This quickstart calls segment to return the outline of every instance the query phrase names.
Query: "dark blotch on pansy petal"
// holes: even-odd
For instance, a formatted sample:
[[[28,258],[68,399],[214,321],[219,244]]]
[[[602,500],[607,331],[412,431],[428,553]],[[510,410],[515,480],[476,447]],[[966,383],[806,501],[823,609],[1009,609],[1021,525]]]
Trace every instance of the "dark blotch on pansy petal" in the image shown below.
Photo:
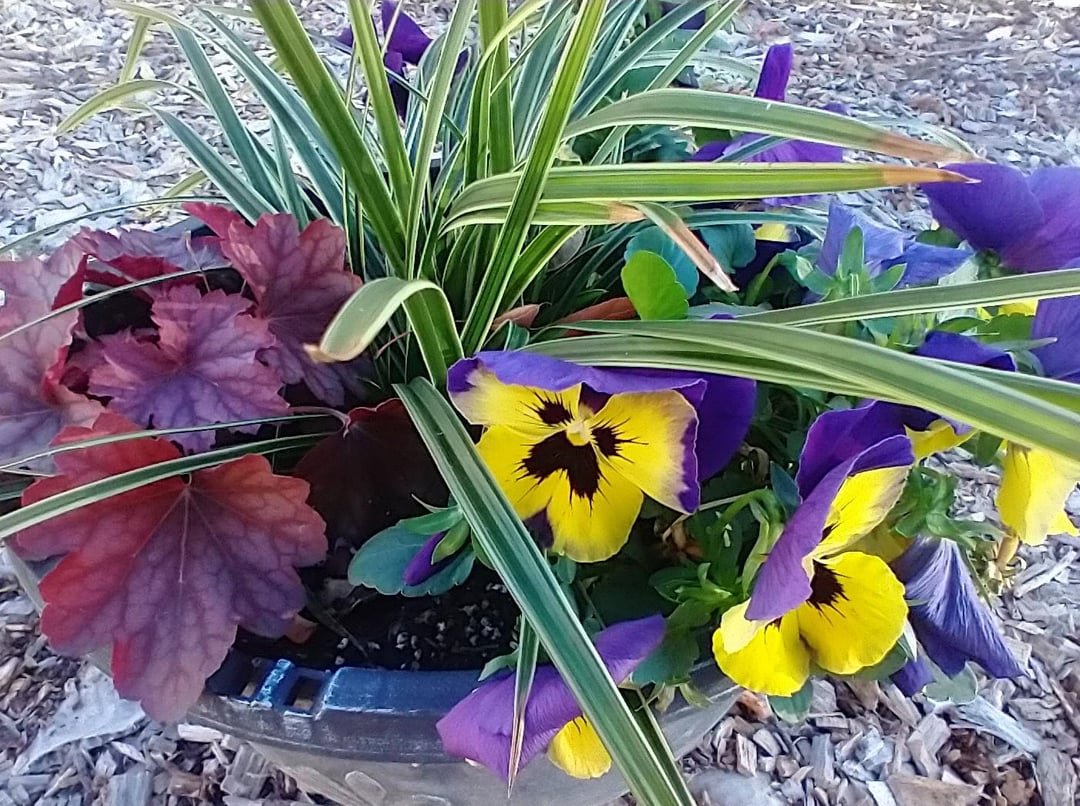
[[[400,400],[392,399],[374,408],[360,408],[350,413],[351,423],[345,431],[328,437],[313,447],[296,466],[295,475],[308,481],[311,486],[309,502],[326,521],[332,563],[347,565],[353,551],[373,535],[405,518],[423,515],[428,511],[423,504],[442,506],[447,502],[448,489]]]
[[[1014,677],[1024,673],[1005,645],[989,610],[979,597],[957,545],[950,541],[919,537],[892,565],[895,575],[905,584],[906,596],[910,603],[909,620],[921,645],[931,660],[949,676],[959,674],[970,660],[979,663],[988,674],[995,677]]]
[[[454,707],[436,726],[446,751],[452,755],[476,761],[504,779],[508,777],[513,714],[515,679],[511,672],[483,683]],[[548,664],[537,667],[525,712],[525,731],[520,762],[522,767],[544,750],[561,728],[582,714],[582,709],[555,668]],[[600,632],[594,642],[598,652],[612,678],[619,683],[624,682],[633,672],[662,642],[665,628],[663,618],[658,615],[636,620],[618,623]]]

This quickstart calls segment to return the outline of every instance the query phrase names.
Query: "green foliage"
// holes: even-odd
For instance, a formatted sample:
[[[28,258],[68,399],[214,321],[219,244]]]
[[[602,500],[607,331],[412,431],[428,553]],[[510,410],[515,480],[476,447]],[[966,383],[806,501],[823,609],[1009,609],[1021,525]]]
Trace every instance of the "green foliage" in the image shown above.
[[[689,307],[685,290],[672,266],[658,254],[646,251],[637,251],[632,253],[622,271],[622,283],[625,290],[639,316],[643,319],[682,319],[686,317]]]
[[[471,551],[463,551],[446,567],[418,585],[412,586],[405,585],[403,578],[405,568],[431,535],[415,532],[404,525],[396,525],[380,532],[367,541],[353,556],[348,569],[348,579],[351,584],[372,588],[385,595],[401,595],[413,597],[438,595],[463,582],[472,571],[474,556]]]

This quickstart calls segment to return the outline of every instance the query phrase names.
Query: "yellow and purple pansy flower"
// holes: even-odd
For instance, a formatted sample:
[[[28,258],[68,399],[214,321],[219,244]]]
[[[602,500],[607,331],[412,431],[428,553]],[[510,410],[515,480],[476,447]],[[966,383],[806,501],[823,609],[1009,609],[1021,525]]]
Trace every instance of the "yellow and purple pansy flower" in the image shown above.
[[[754,407],[755,387],[752,381],[721,376],[644,370],[602,370],[520,352],[484,352],[453,365],[448,375],[448,391],[456,407],[473,424],[486,426],[477,448],[519,516],[550,540],[550,549],[582,563],[608,559],[624,545],[646,496],[681,513],[693,513],[700,503],[700,481],[716,473],[736,452],[749,426]]]
[[[1020,541],[1030,544],[1042,543],[1048,534],[1080,534],[1064,510],[1065,502],[1080,480],[1080,461],[1069,461],[1057,455],[1011,443],[1007,447],[1002,466],[1002,481],[996,501],[1001,521]],[[1032,324],[1032,338],[1038,340],[1053,340],[1032,350],[1047,377],[1067,382],[1080,383],[1080,295],[1039,301]]]
[[[891,566],[897,577],[904,583],[909,606],[909,621],[926,656],[949,677],[959,674],[969,661],[976,661],[991,676],[999,678],[1020,676],[1023,671],[1005,644],[989,610],[979,597],[958,546],[950,541],[919,536]],[[907,664],[892,677],[902,691],[910,696],[932,680],[933,675],[921,655]]]
[[[536,670],[524,714],[524,733],[519,764],[522,768],[546,748],[551,762],[576,778],[592,778],[607,773],[612,761],[592,727],[582,714],[582,709],[557,670],[552,665],[539,665]],[[451,754],[480,764],[505,779],[509,778],[516,678],[512,672],[487,680],[455,706],[436,726],[446,751]],[[612,678],[618,683],[626,681],[634,671],[663,641],[665,625],[662,616],[654,616],[618,623],[599,632],[594,640],[597,651]]]
[[[883,559],[851,548],[882,521],[899,497],[914,459],[909,438],[899,433],[875,441],[865,441],[853,427],[862,419],[859,410],[823,413],[810,429],[796,480],[802,501],[759,571],[749,601],[726,611],[713,637],[713,652],[719,667],[734,681],[750,689],[778,696],[791,696],[807,682],[813,664],[836,674],[850,674],[881,661],[901,636],[907,615],[904,589]],[[851,453],[838,461],[838,445]]]

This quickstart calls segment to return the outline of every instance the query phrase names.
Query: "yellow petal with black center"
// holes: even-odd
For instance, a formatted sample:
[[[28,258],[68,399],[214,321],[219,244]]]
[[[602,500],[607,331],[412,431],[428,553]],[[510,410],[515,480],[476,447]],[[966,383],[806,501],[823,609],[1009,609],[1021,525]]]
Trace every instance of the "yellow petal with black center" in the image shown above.
[[[532,387],[501,383],[493,372],[480,368],[469,375],[470,387],[466,390],[453,393],[453,403],[469,422],[480,425],[501,425],[528,435],[548,433],[557,428],[569,424],[578,417],[578,403],[581,389],[580,384],[559,392]]]
[[[850,674],[881,661],[900,638],[906,621],[908,609],[904,597],[904,587],[882,559],[859,552],[847,552],[814,562],[811,599],[794,611],[800,634],[813,653],[814,660],[825,670],[839,674]]]
[[[592,725],[583,717],[579,717],[560,729],[548,747],[548,758],[558,767],[572,777],[580,779],[588,779],[600,777],[611,769],[612,759]]]
[[[1075,536],[1079,533],[1064,511],[1065,501],[1080,479],[1080,465],[1063,460],[1049,453],[1010,443],[1007,448],[1003,464],[1002,480],[996,501],[1002,523],[1020,540],[1029,544],[1041,544],[1049,534],[1067,533]]]
[[[526,466],[537,444],[543,441],[544,437],[527,437],[505,426],[492,426],[485,431],[477,446],[478,450],[495,479],[519,516],[524,519],[534,516],[546,508],[559,481],[553,474],[545,477],[530,474]]]
[[[694,408],[682,395],[674,391],[614,394],[588,422],[593,442],[599,451],[620,474],[655,500],[678,511],[689,512],[696,508],[699,498],[695,449],[697,418]]]
[[[931,423],[927,429],[920,431],[905,429],[908,436],[911,440],[913,451],[918,462],[932,455],[946,451],[956,447],[971,437],[974,432],[970,431],[959,435],[948,421],[940,419]]]
[[[826,521],[824,538],[810,557],[826,556],[841,551],[866,535],[883,520],[899,498],[903,490],[910,468],[906,466],[890,467],[867,471],[853,475],[844,482],[832,504]]]
[[[555,474],[547,513],[553,536],[553,550],[579,562],[593,562],[608,559],[620,550],[627,540],[643,504],[644,497],[640,489],[620,475],[606,460],[596,454],[591,445],[576,447],[581,462],[568,471],[559,471]],[[585,451],[591,451],[596,465],[588,465]]]
[[[714,657],[720,669],[736,683],[748,689],[775,696],[790,696],[802,688],[809,676],[810,656],[808,648],[800,639],[798,621],[792,612],[770,623],[750,622],[745,617],[747,602],[725,611],[720,628],[714,632],[712,641]]]

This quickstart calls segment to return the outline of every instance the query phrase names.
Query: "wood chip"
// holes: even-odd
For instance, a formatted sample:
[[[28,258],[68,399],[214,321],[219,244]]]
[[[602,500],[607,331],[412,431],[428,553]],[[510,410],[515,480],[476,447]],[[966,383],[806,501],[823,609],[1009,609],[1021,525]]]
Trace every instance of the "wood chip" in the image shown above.
[[[1077,774],[1073,764],[1069,757],[1060,751],[1053,748],[1046,748],[1040,754],[1037,760],[1035,772],[1037,783],[1045,806],[1075,806],[1077,791]]]

